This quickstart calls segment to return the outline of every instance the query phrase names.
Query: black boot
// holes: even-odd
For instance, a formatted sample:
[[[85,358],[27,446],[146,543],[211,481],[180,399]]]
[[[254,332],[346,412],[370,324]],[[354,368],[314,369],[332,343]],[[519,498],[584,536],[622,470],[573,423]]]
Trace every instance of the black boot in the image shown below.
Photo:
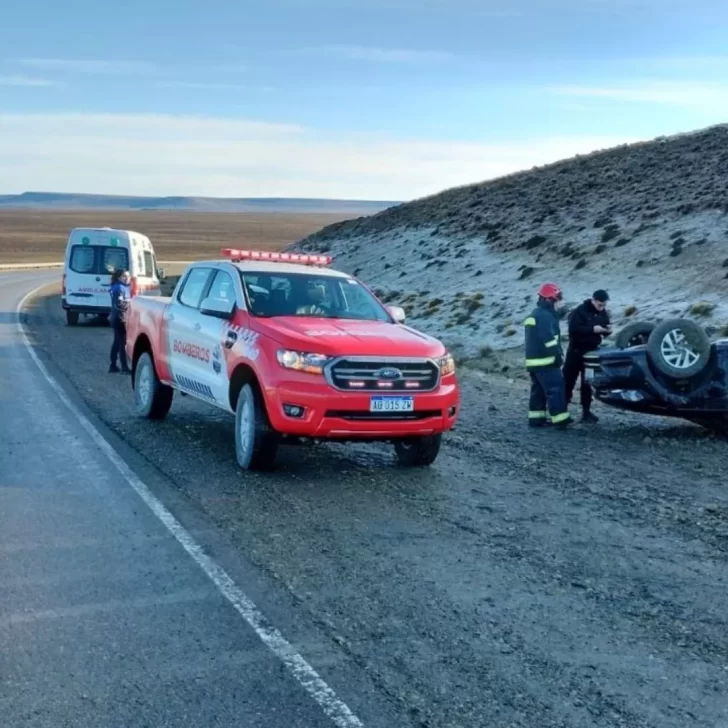
[[[588,410],[583,411],[582,421],[583,423],[592,424],[596,424],[599,420],[599,418]]]

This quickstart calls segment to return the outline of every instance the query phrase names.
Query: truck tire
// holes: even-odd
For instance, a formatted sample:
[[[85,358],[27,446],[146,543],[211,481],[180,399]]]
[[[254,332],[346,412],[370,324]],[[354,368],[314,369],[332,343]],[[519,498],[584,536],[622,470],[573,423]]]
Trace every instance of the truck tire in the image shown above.
[[[69,309],[66,309],[66,315],[67,325],[72,326],[77,326],[79,319],[79,314],[77,311],[73,311]]]
[[[235,415],[235,441],[236,457],[239,467],[245,470],[268,470],[273,467],[280,439],[269,423],[262,396],[252,384],[244,384],[238,396]]]
[[[628,325],[619,331],[615,338],[615,346],[620,349],[625,349],[634,346],[646,344],[650,334],[655,327],[655,324],[648,322],[642,322],[638,321]]]
[[[711,354],[711,342],[704,329],[693,320],[676,318],[664,321],[655,326],[649,337],[647,344],[647,351],[653,366],[662,374],[673,379],[680,380],[689,379],[698,375],[704,371],[710,360]]]
[[[151,354],[145,351],[141,355],[136,364],[134,376],[134,397],[137,413],[146,418],[156,420],[163,419],[169,412],[173,400],[174,390],[160,381],[157,375]]]
[[[410,467],[419,467],[431,465],[437,458],[440,450],[442,439],[442,434],[431,435],[414,437],[401,440],[395,441],[395,451],[399,461],[402,465]]]

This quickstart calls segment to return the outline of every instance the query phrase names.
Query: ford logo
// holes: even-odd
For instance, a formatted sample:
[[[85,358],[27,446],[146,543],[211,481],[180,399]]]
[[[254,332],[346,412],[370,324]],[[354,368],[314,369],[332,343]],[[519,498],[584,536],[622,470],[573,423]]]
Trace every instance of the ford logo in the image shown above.
[[[390,380],[394,380],[399,379],[403,376],[400,370],[396,368],[383,368],[375,372],[375,376],[379,379]]]

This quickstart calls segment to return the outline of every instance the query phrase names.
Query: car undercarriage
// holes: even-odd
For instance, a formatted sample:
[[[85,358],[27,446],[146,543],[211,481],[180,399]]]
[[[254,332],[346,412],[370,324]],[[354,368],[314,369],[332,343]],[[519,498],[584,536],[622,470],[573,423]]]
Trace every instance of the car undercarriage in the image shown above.
[[[648,322],[637,322],[626,327],[617,334],[613,345],[602,347],[585,355],[585,376],[598,401],[621,410],[683,419],[713,430],[728,432],[728,339],[712,341],[700,325],[689,319],[670,319],[655,324]]]

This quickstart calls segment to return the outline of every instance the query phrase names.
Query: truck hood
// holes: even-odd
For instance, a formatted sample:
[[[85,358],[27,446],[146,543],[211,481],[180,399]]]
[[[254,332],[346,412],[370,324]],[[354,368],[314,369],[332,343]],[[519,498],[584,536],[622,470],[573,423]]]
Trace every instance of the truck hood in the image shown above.
[[[294,316],[255,320],[253,326],[259,332],[276,340],[285,347],[290,349],[327,355],[433,357],[443,356],[446,352],[444,345],[437,339],[404,325],[381,322]]]

